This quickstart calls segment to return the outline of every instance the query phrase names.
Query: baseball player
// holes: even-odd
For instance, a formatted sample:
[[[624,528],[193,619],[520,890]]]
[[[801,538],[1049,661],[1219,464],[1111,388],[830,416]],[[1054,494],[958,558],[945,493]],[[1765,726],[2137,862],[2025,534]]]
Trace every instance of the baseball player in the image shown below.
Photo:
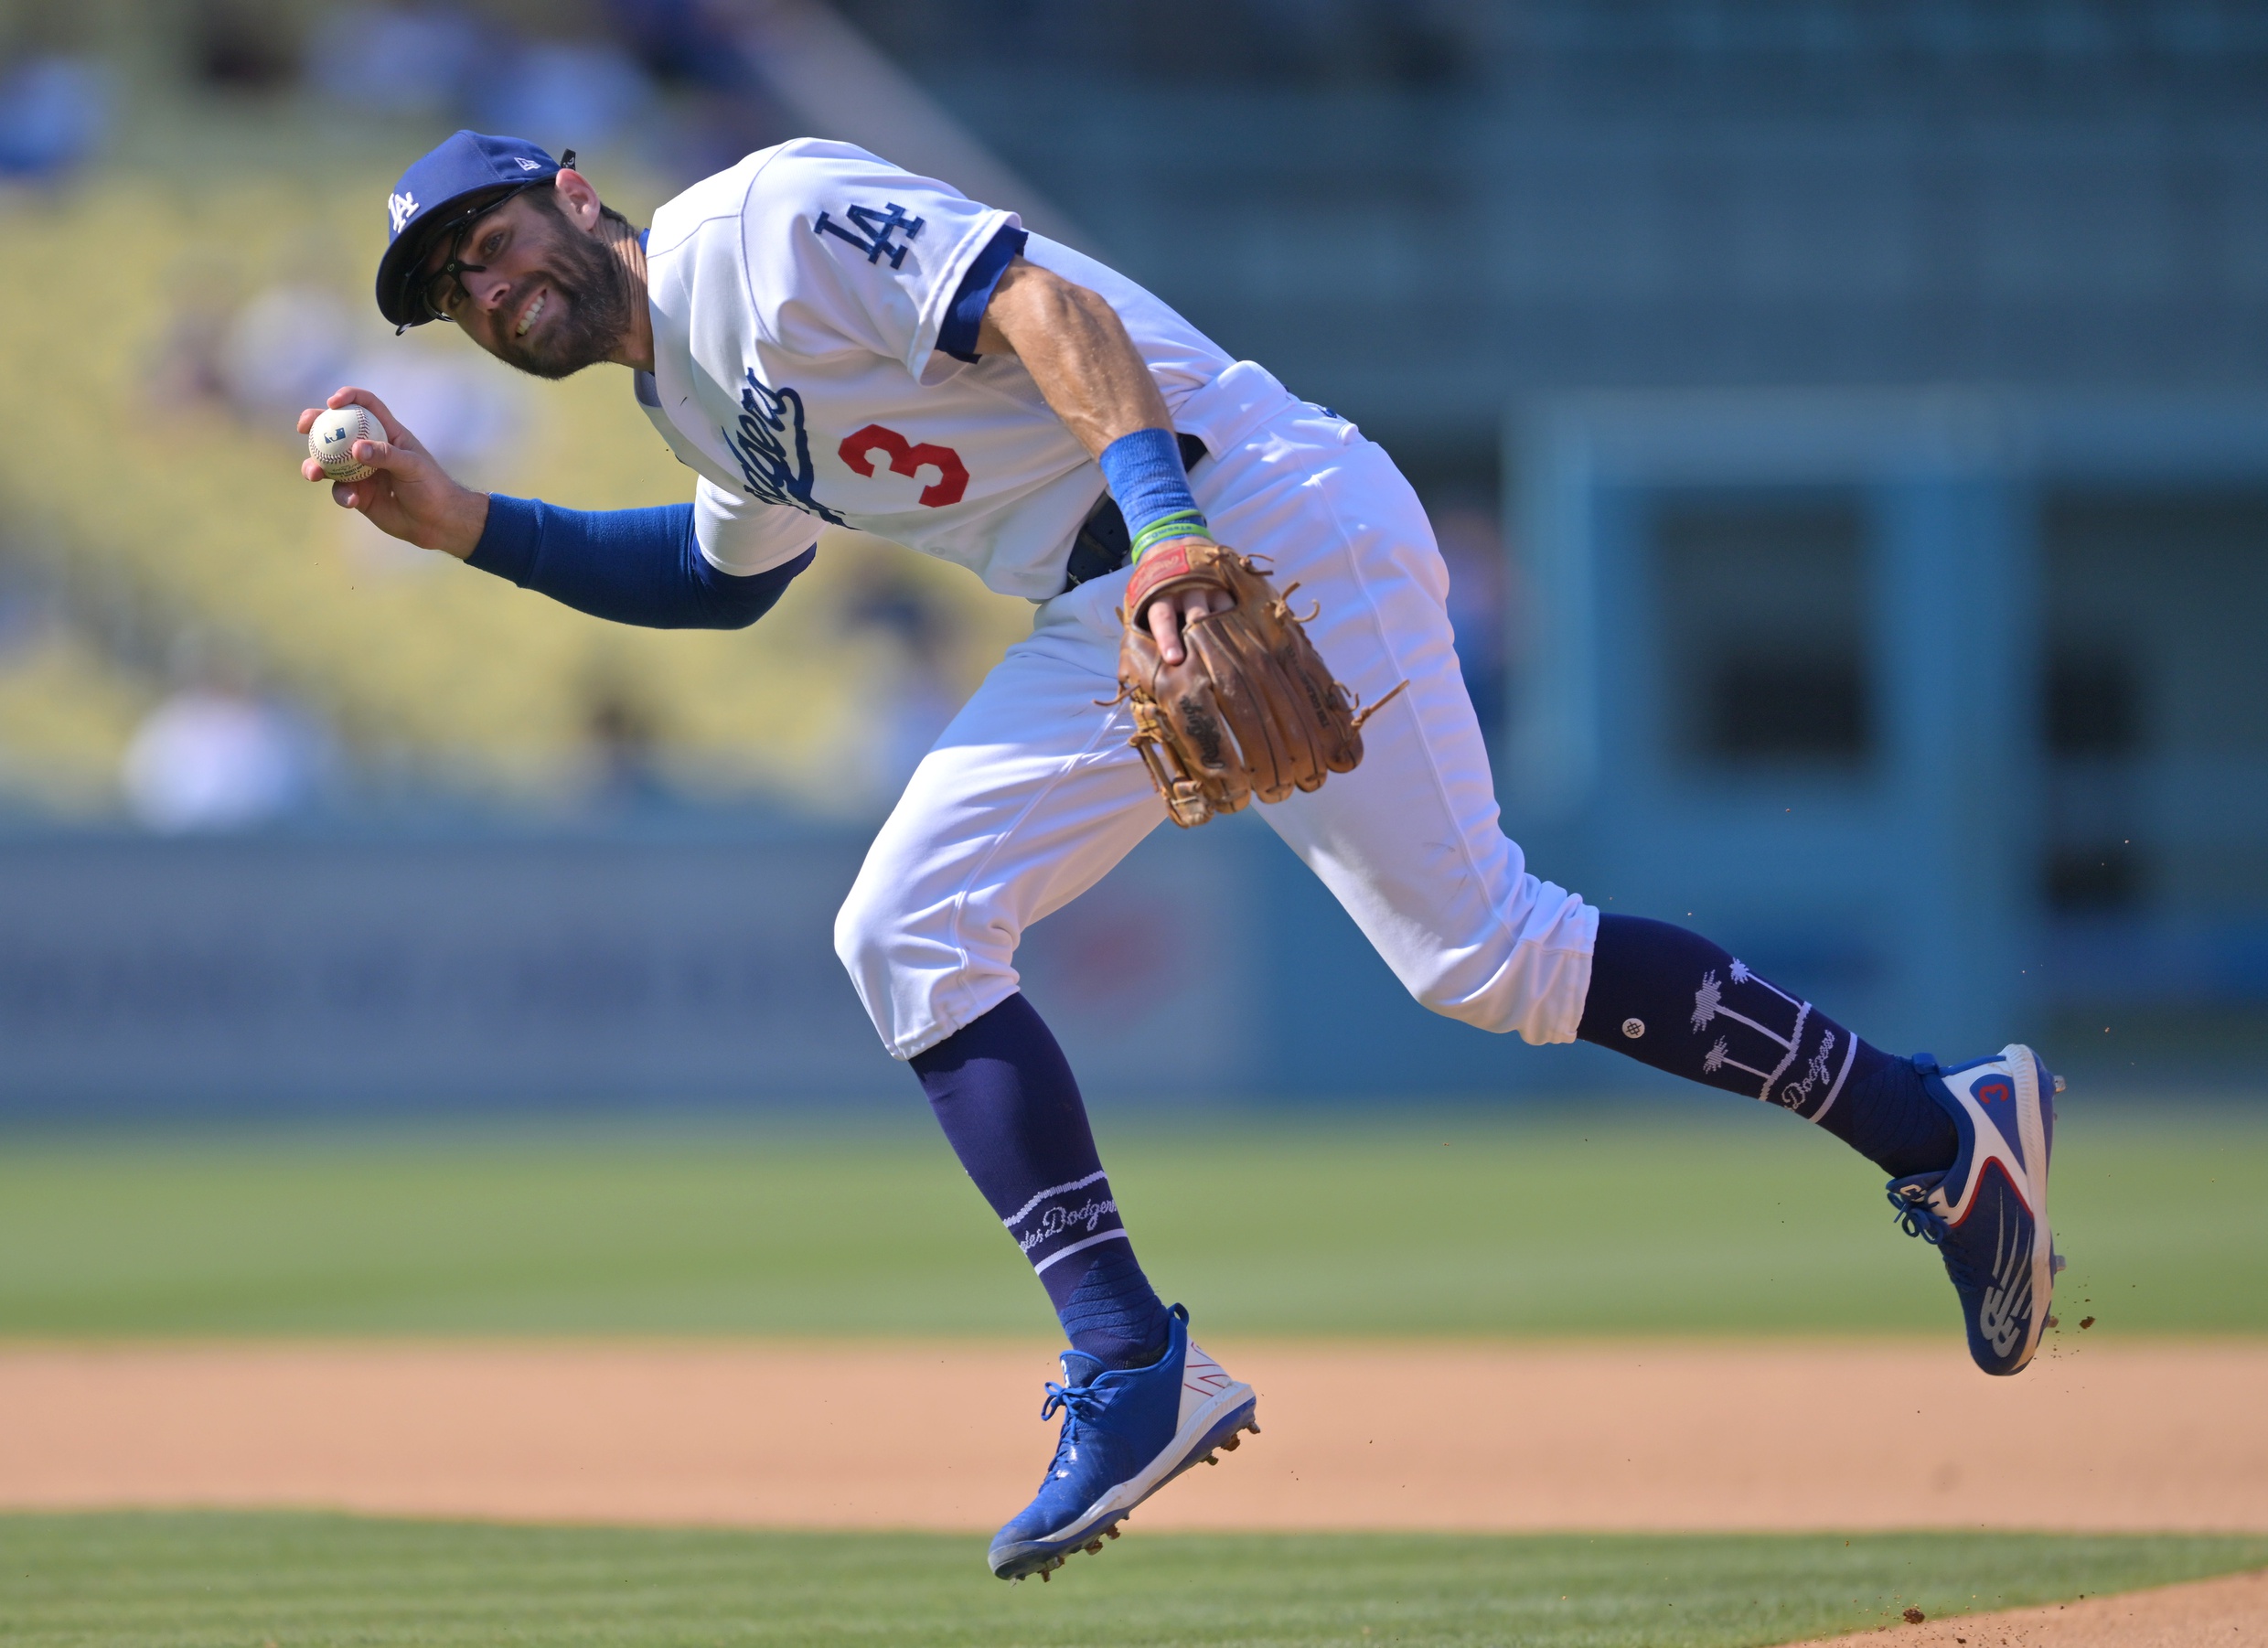
[[[1034,602],[1034,621],[935,744],[877,838],[837,921],[836,947],[889,1053],[911,1065],[960,1161],[1046,1289],[1070,1343],[1042,1410],[1063,1426],[1038,1495],[994,1537],[989,1564],[1003,1578],[1046,1572],[1103,1539],[1166,1481],[1257,1429],[1254,1393],[1190,1342],[1185,1309],[1165,1306],[1138,1264],[1065,1058],[1018,982],[1022,932],[1091,887],[1151,829],[1258,797],[1266,821],[1330,888],[1410,992],[1435,1012],[1536,1044],[1587,1040],[1693,1080],[1786,1108],[1878,1163],[1903,1228],[1941,1250],[1983,1369],[2015,1374],[2038,1346],[2056,1267],[2045,1204],[2056,1081],[2025,1045],[1956,1067],[1888,1054],[1691,931],[1599,910],[1533,873],[1504,832],[1446,611],[1447,577],[1424,511],[1390,459],[1351,423],[1224,350],[1142,287],[953,189],[844,144],[800,139],[756,153],[668,202],[643,232],[604,206],[586,177],[527,141],[460,132],[409,166],[390,197],[378,307],[401,327],[446,320],[506,363],[552,379],[605,361],[629,368],[639,405],[695,477],[690,503],[594,514],[459,487],[374,396],[349,387],[327,404],[368,408],[386,437],[355,442],[340,462],[373,472],[333,491],[384,530],[606,620],[658,626],[735,627],[758,620],[813,559],[823,522],[852,527],[963,565],[992,589]],[[1268,660],[1311,643],[1328,669],[1316,697]],[[1340,740],[1316,765],[1284,755],[1318,726]],[[1407,684],[1353,743],[1349,710]],[[1279,599],[1295,583],[1314,613],[1300,639]]]

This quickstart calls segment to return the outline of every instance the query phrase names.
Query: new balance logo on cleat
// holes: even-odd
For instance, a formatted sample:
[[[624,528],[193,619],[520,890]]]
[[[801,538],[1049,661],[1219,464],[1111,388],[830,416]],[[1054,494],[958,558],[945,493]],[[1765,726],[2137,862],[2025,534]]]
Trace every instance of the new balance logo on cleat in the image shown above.
[[[2023,1231],[2012,1228],[2004,1213],[1997,1220],[1992,1284],[1984,1290],[1978,1310],[1978,1331],[1998,1356],[2006,1357],[2028,1325],[2030,1295],[2029,1245]]]
[[[1203,1401],[1211,1398],[1236,1383],[1219,1364],[1193,1343],[1189,1348],[1183,1378],[1183,1408],[1187,1408],[1193,1400]]]

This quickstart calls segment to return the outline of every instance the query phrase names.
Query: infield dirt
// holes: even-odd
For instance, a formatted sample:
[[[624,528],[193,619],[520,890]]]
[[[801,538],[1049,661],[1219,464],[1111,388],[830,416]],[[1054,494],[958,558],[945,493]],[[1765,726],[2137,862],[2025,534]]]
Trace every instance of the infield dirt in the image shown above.
[[[1264,1342],[1212,1347],[1259,1392],[1262,1435],[1142,1508],[1140,1525],[1174,1528],[1804,1530],[1960,1526],[2111,1531],[2268,1531],[2268,1344],[2092,1345],[2052,1352],[2015,1380],[1980,1376],[1956,1343],[1302,1344]],[[989,1530],[1030,1493],[1053,1442],[1036,1413],[1053,1357],[1039,1345],[726,1343],[306,1343],[0,1348],[0,1507],[308,1506],[413,1514],[606,1523]]]
[[[2038,1607],[1951,1617],[1791,1645],[1794,1648],[1863,1648],[1877,1642],[1903,1648],[2203,1648],[2206,1643],[2247,1648],[2268,1637],[2268,1574],[2256,1573]]]

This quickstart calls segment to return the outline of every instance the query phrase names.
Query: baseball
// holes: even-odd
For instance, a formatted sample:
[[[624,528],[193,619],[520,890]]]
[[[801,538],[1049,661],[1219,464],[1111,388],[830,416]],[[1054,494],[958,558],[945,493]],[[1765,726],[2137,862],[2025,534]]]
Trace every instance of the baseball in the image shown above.
[[[308,452],[330,478],[339,481],[357,481],[367,477],[375,472],[353,457],[352,448],[357,440],[384,441],[386,435],[377,418],[364,406],[351,404],[342,408],[324,410],[311,428],[308,436]]]

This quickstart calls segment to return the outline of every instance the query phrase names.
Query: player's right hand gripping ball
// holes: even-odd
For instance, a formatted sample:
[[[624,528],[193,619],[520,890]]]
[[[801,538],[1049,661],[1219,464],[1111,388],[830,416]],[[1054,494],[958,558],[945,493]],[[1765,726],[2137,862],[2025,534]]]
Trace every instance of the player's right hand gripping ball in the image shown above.
[[[309,430],[308,451],[329,478],[338,481],[356,481],[369,477],[375,471],[351,455],[356,441],[383,442],[385,434],[376,417],[358,403],[323,411]]]
[[[1351,772],[1363,759],[1362,727],[1406,682],[1358,714],[1346,690],[1333,680],[1288,603],[1296,583],[1279,594],[1256,562],[1223,546],[1194,539],[1176,540],[1151,551],[1138,563],[1129,583],[1119,666],[1121,698],[1129,704],[1137,726],[1129,742],[1139,750],[1175,823],[1186,829],[1241,809],[1254,797],[1269,804],[1320,787],[1329,774]],[[1166,664],[1142,615],[1154,599],[1173,597],[1193,587],[1225,591],[1233,605],[1183,623],[1184,662]]]

